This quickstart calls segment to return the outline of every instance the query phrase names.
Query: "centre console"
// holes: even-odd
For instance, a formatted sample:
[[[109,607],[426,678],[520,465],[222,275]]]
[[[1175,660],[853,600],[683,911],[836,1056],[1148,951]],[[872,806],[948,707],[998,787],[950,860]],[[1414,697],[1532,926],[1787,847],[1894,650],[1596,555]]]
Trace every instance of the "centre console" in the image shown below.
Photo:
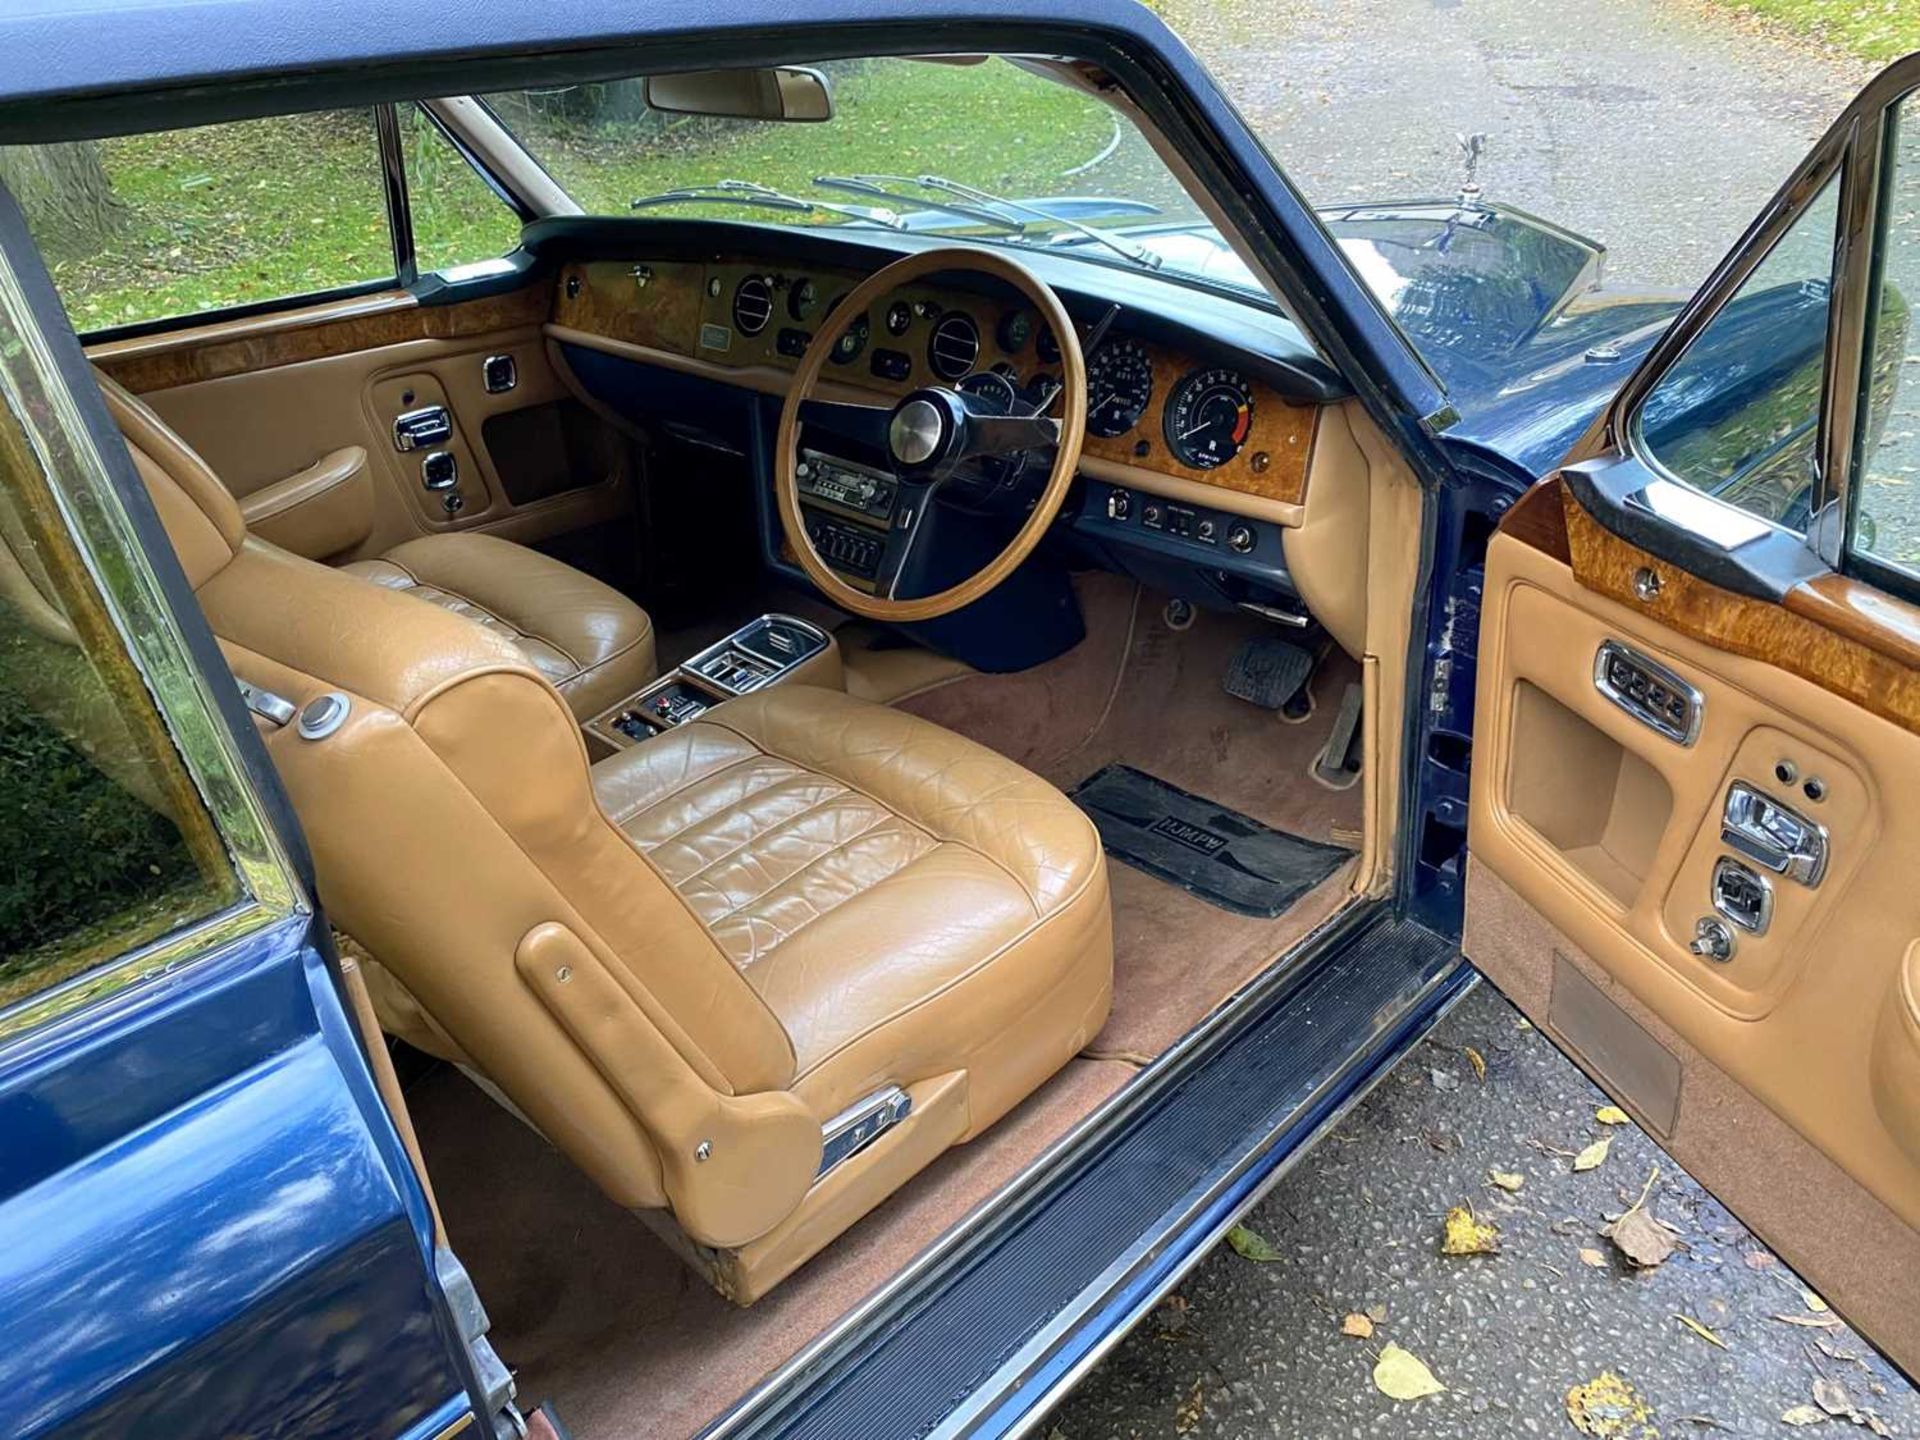
[[[836,689],[842,685],[839,651],[831,634],[793,615],[765,614],[703,650],[635,694],[583,724],[595,760],[693,720],[722,702],[790,679]]]

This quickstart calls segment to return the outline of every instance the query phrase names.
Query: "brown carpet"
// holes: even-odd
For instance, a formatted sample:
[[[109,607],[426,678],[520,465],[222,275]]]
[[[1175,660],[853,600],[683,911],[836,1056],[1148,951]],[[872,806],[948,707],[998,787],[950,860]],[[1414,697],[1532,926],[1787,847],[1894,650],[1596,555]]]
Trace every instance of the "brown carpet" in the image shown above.
[[[408,1100],[437,1187],[451,1244],[468,1267],[492,1318],[494,1347],[516,1373],[523,1407],[551,1398],[579,1440],[665,1440],[692,1435],[906,1264],[1131,1078],[1131,1066],[1076,1059],[983,1137],[946,1154],[758,1304],[742,1311],[719,1298],[632,1215],[609,1202],[557,1152],[451,1068],[436,1071],[410,1089]]]
[[[1303,838],[1358,848],[1362,789],[1330,790],[1308,774],[1325,742],[1347,683],[1359,681],[1358,666],[1336,649],[1314,677],[1315,711],[1298,725],[1226,693],[1220,683],[1235,652],[1248,637],[1273,632],[1251,617],[1202,612],[1187,631],[1171,631],[1161,618],[1166,598],[1109,573],[1089,573],[1078,580],[1089,637],[1069,654],[1017,675],[971,675],[901,702],[903,708],[999,750],[1066,790],[1116,760]],[[1116,967],[1114,1012],[1086,1054],[1145,1061],[1162,1051],[1339,907],[1349,889],[1352,865],[1345,866],[1275,920],[1248,918],[1209,905],[1176,886],[1116,862],[1110,866],[1114,896]]]

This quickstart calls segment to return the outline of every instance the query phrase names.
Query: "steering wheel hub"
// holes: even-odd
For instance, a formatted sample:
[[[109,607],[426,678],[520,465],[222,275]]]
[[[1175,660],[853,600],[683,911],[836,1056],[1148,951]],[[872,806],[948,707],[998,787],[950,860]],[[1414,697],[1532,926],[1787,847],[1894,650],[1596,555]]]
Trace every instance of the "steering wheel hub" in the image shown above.
[[[937,464],[952,447],[951,442],[957,431],[952,406],[941,399],[948,392],[922,391],[909,396],[895,408],[888,427],[889,451],[895,463],[909,471]]]

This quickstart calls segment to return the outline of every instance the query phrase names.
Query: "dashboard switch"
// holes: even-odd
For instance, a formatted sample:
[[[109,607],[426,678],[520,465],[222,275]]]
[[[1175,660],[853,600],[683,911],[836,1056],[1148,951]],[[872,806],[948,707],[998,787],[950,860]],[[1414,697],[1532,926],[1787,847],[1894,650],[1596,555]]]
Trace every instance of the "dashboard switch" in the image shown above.
[[[1106,514],[1109,519],[1118,522],[1125,522],[1130,518],[1132,511],[1132,497],[1126,489],[1116,488],[1109,492],[1106,501]]]
[[[1244,554],[1253,550],[1256,542],[1256,536],[1251,526],[1241,522],[1235,522],[1230,525],[1227,536],[1227,542],[1230,549],[1237,553]]]

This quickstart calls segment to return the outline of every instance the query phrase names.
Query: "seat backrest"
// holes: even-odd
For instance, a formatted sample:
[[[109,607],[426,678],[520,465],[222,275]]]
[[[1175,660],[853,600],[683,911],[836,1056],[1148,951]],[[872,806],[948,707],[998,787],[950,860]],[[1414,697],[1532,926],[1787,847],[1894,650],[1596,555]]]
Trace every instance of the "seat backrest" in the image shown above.
[[[447,610],[249,539],[233,498],[187,445],[136,398],[103,377],[102,390],[214,632],[237,675],[300,706],[331,690],[350,698],[349,720],[324,740],[303,740],[294,725],[262,730],[315,857],[321,899],[332,921],[371,952],[492,1084],[622,1205],[666,1204],[660,1157],[632,1101],[633,1076],[618,1090],[608,1073],[607,1053],[641,1053],[661,1039],[719,1097],[787,1089],[796,1067],[789,1035],[676,893],[597,805],[582,734],[565,701],[510,642]],[[618,982],[620,994],[593,1019],[597,1047],[584,1045],[519,970],[554,925],[565,927]]]

